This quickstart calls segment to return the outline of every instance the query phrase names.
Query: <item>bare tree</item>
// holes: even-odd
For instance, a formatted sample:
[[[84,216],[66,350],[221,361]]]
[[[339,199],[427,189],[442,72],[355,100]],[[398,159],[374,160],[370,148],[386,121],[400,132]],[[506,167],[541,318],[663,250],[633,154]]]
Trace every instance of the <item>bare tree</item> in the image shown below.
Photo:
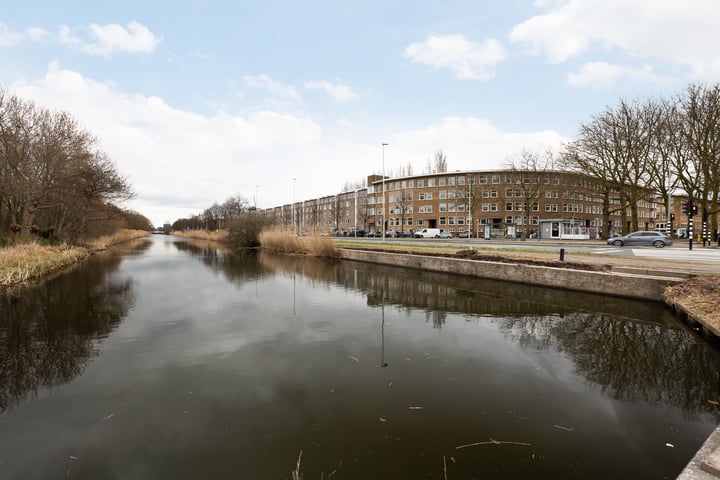
[[[524,225],[522,233],[524,239],[531,224],[532,212],[534,210],[539,209],[539,202],[541,186],[541,179],[551,168],[554,163],[554,156],[552,150],[549,149],[542,153],[533,152],[524,148],[517,157],[509,162],[507,167],[513,174],[515,178],[515,189],[520,195],[516,197],[521,199],[522,211],[522,224]]]
[[[0,90],[0,182],[0,231],[5,231],[12,224],[25,235],[43,228],[51,228],[72,241],[87,233],[91,222],[111,228],[121,224],[122,210],[112,205],[116,202],[121,202],[133,196],[132,188],[124,177],[120,175],[107,155],[95,148],[95,139],[78,125],[77,121],[65,112],[52,112]]]
[[[700,203],[702,210],[712,214],[712,229],[717,230],[717,215],[720,192],[720,85],[716,84],[710,86],[690,85],[685,92],[677,97],[675,102],[677,115],[673,131],[675,135],[673,139],[675,168],[681,185],[688,195]]]

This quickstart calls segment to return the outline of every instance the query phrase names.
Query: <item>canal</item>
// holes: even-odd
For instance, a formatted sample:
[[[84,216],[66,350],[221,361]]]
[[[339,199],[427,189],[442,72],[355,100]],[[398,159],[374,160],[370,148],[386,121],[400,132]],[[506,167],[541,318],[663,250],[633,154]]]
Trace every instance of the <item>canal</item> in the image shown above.
[[[159,235],[97,256],[43,284],[0,296],[0,479],[291,479],[296,468],[303,479],[643,478],[675,478],[719,421],[719,352],[676,321],[661,305],[374,265],[262,253],[229,253],[212,246]]]

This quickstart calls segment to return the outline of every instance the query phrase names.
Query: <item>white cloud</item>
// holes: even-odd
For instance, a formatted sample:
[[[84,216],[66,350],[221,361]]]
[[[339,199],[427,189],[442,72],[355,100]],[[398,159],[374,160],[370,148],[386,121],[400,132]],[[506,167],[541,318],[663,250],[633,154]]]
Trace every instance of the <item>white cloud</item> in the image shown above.
[[[510,159],[515,158],[523,149],[535,152],[544,152],[548,149],[558,152],[563,143],[568,140],[553,131],[527,132],[506,132],[492,125],[490,121],[482,118],[449,116],[442,119],[439,123],[417,130],[402,132],[392,136],[386,151],[386,158],[393,158],[396,154],[394,150],[400,148],[403,156],[408,156],[413,159],[413,166],[417,174],[425,167],[427,159],[432,158],[434,151],[441,149],[447,155],[449,170],[498,169],[504,168]],[[407,164],[406,160],[398,164]]]
[[[548,10],[514,27],[510,34],[510,41],[526,46],[530,53],[543,56],[553,63],[560,63],[582,54],[598,56],[621,52],[632,59],[644,61],[657,61],[689,67],[695,77],[720,77],[720,54],[716,47],[720,40],[720,31],[716,24],[720,14],[720,2],[712,0],[656,0],[651,3],[626,0],[566,0],[549,2],[537,2],[536,6]]]
[[[460,35],[446,35],[444,36],[431,36],[423,42],[417,42],[406,47],[404,54],[414,62],[432,66],[436,68],[446,68],[452,71],[455,76],[460,79],[470,79],[487,80],[494,77],[496,64],[505,59],[507,55],[504,47],[496,39],[489,39],[480,44],[471,41]]]
[[[12,47],[18,44],[26,38],[28,38],[35,42],[41,42],[47,37],[48,33],[41,28],[35,27],[29,28],[23,33],[11,31],[5,24],[0,23],[0,47]]]
[[[307,82],[304,84],[307,89],[318,89],[324,91],[338,102],[346,102],[351,101],[357,98],[358,94],[349,87],[339,83],[334,84],[326,81],[321,81],[317,82]]]
[[[41,28],[37,27],[27,28],[26,32],[27,36],[34,42],[42,42],[49,36],[49,32]]]
[[[12,32],[4,23],[0,23],[0,47],[9,47],[14,46],[19,43],[22,39],[22,34],[16,32]]]
[[[294,100],[300,101],[301,97],[297,92],[294,87],[285,85],[275,81],[270,76],[263,74],[259,75],[246,75],[244,78],[248,86],[255,88],[264,88],[279,96],[290,98]]]
[[[52,63],[42,79],[29,83],[19,82],[8,87],[11,92],[32,100],[44,107],[69,111],[79,123],[97,136],[99,145],[115,162],[120,172],[126,175],[138,194],[137,198],[126,205],[148,216],[155,225],[199,213],[216,201],[221,202],[232,195],[240,194],[251,200],[258,186],[261,208],[291,203],[294,195],[298,201],[337,193],[346,182],[365,179],[368,174],[380,173],[382,162],[380,143],[368,144],[364,139],[332,137],[310,117],[264,110],[236,116],[220,111],[212,115],[202,115],[176,108],[161,98],[119,91],[114,84],[98,82]],[[437,148],[447,152],[450,169],[502,168],[509,156],[518,154],[523,148],[544,150],[549,146],[558,146],[562,139],[554,132],[509,133],[501,131],[485,120],[469,117],[447,117],[426,128],[397,132],[385,132],[387,172],[410,162],[418,173]]]
[[[127,29],[117,24],[108,24],[103,26],[93,23],[88,28],[89,41],[86,41],[75,35],[68,26],[60,26],[59,35],[61,42],[70,47],[91,55],[108,56],[113,53],[120,52],[149,54],[153,52],[160,41],[148,28],[138,22],[132,21],[127,25]]]
[[[573,72],[568,74],[567,81],[568,84],[575,87],[589,87],[601,89],[609,89],[615,86],[617,79],[626,78],[635,81],[650,83],[658,83],[661,79],[660,75],[655,74],[652,67],[648,65],[637,68],[614,65],[603,62],[591,62],[582,66],[579,72]]]

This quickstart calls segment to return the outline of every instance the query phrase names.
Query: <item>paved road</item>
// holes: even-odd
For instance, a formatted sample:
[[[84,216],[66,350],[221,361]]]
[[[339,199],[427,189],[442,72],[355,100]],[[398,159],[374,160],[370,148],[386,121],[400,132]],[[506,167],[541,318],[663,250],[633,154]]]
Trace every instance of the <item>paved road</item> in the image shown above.
[[[551,252],[555,253],[562,249],[568,254],[575,253],[614,257],[637,257],[656,261],[669,260],[700,264],[717,265],[720,273],[720,250],[715,243],[704,248],[701,244],[693,243],[693,250],[689,250],[687,240],[678,240],[670,247],[661,248],[649,247],[613,247],[602,241],[574,241],[528,240],[524,241],[500,240],[452,239],[448,240],[434,239],[406,239],[386,239],[385,243],[389,244],[422,245],[437,245],[462,248],[479,247],[489,249],[518,249],[542,252]],[[383,239],[359,238],[351,240],[371,243],[376,245],[383,242]]]

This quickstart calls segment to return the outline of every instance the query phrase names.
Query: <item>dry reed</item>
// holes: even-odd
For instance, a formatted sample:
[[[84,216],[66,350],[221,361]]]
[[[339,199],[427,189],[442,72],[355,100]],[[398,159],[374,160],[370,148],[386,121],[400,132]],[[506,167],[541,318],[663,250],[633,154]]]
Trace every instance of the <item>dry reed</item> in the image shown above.
[[[141,230],[122,229],[110,235],[105,235],[87,242],[88,248],[98,251],[104,250],[113,245],[131,240],[144,237],[149,235],[149,231]]]
[[[91,253],[88,249],[80,247],[70,247],[66,245],[58,246],[44,246],[34,243],[17,245],[12,247],[0,249],[0,286],[7,287],[20,284],[48,274],[66,267],[75,263],[81,259],[86,257]]]
[[[321,257],[340,258],[340,251],[332,238],[323,236],[298,236],[288,232],[276,229],[272,229],[261,232],[259,240],[263,249],[284,253],[304,254]]]
[[[205,230],[190,230],[186,231],[175,231],[171,234],[182,238],[187,238],[223,242],[227,241],[228,237],[228,230],[223,230],[211,231],[209,232]]]

